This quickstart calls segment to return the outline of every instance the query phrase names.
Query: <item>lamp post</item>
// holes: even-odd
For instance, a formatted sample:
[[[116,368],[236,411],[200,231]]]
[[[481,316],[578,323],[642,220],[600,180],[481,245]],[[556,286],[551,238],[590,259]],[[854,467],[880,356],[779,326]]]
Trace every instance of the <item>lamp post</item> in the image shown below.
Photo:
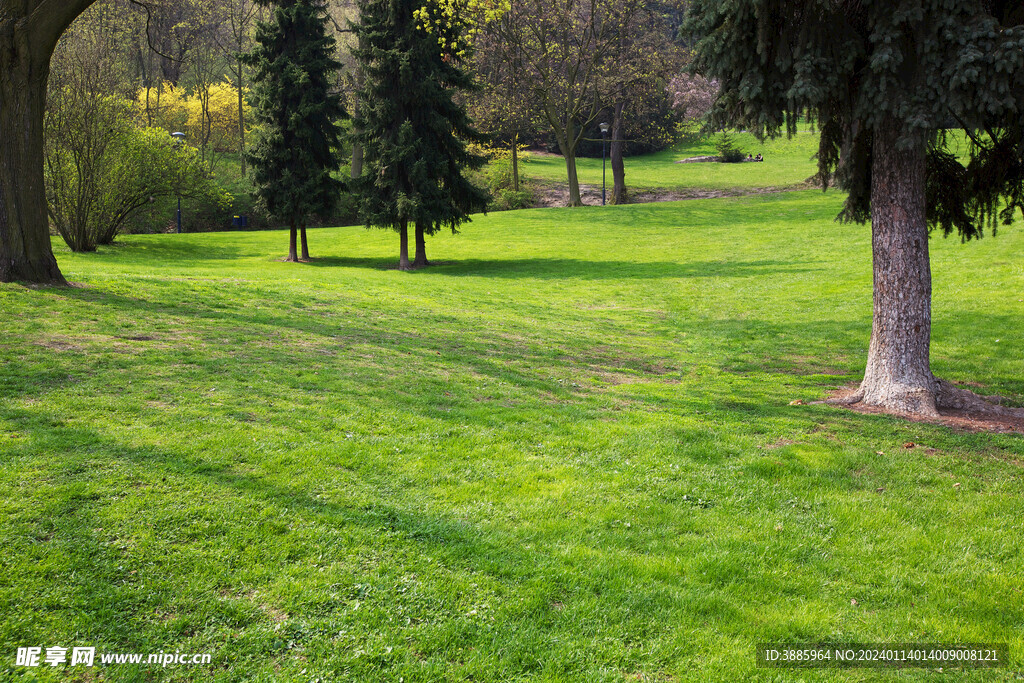
[[[602,206],[606,205],[606,149],[607,135],[609,128],[609,123],[600,123],[599,125],[602,135]]]
[[[181,197],[179,189],[177,197],[177,211],[176,218],[177,232],[179,235],[182,231]],[[184,132],[174,132],[170,134],[175,140],[175,144],[180,145],[186,136]]]

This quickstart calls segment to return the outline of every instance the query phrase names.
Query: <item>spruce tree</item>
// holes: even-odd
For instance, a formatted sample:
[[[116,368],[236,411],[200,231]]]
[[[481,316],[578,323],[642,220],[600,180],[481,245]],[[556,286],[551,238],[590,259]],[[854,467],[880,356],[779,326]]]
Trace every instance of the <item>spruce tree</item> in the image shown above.
[[[1024,205],[1024,5],[1018,0],[693,0],[686,25],[697,40],[694,70],[721,83],[721,93],[712,114],[712,126],[731,125],[774,137],[784,129],[792,135],[800,115],[817,122],[820,130],[819,173],[824,185],[834,180],[849,193],[841,219],[872,223],[874,275],[873,325],[864,380],[851,399],[894,412],[933,416],[942,408],[993,409],[973,395],[936,378],[930,369],[931,287],[928,241],[932,228],[967,239],[981,236],[985,228],[1008,222]],[[952,143],[965,136],[970,142],[968,163],[959,162]],[[963,132],[948,134],[950,126]]]
[[[340,96],[332,87],[331,77],[341,66],[334,58],[335,40],[327,33],[325,0],[257,0],[260,4],[274,8],[270,20],[257,25],[254,49],[245,59],[254,68],[252,101],[255,119],[261,125],[255,142],[248,156],[256,194],[271,215],[290,226],[289,261],[298,261],[296,235],[301,232],[301,259],[309,259],[306,231],[307,222],[312,215],[326,216],[335,208],[344,184],[332,175],[341,165],[341,133],[338,121],[346,116]]]
[[[355,124],[364,152],[364,172],[358,182],[360,214],[368,227],[392,228],[400,233],[400,270],[428,265],[424,238],[446,227],[455,232],[471,213],[485,209],[488,197],[485,191],[474,186],[463,174],[466,169],[479,168],[485,160],[467,150],[466,142],[481,141],[483,137],[474,129],[463,106],[455,102],[456,93],[474,87],[471,77],[462,68],[462,57],[457,51],[444,49],[436,33],[425,30],[417,13],[438,8],[430,2],[425,9],[422,0],[361,0],[358,29],[359,47],[355,52],[363,72],[364,82],[359,94],[361,108]],[[415,225],[416,258],[410,265],[408,253],[408,224]],[[454,36],[448,35],[448,46],[458,41]]]

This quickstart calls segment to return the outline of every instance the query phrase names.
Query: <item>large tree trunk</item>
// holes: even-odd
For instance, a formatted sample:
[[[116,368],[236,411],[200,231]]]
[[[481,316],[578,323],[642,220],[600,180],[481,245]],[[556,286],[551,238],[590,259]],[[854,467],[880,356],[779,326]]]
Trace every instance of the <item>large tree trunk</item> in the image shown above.
[[[405,271],[410,270],[410,265],[408,253],[408,225],[407,221],[403,221],[400,226],[399,232],[400,234],[400,253],[399,270]]]
[[[415,258],[412,264],[414,268],[418,268],[425,267],[429,265],[426,255],[425,246],[425,225],[421,222],[417,220],[415,228]]]
[[[45,2],[41,0],[0,0],[0,282],[13,281],[66,284],[54,258],[50,241],[43,176],[43,120],[50,58],[58,39],[71,22],[91,4],[94,0],[64,0],[60,2]]]
[[[900,149],[897,145],[902,129],[897,121],[888,118],[874,133],[872,168],[872,245],[874,269],[873,326],[865,375],[857,397],[864,403],[898,413],[928,416],[937,416],[936,394],[939,385],[930,369],[929,358],[931,319],[931,283],[928,236],[926,220],[925,173],[926,148],[923,138],[910,149]]]
[[[297,247],[297,231],[296,222],[292,221],[290,225],[289,248],[289,253],[286,262],[298,262]]]
[[[33,31],[33,22],[16,15],[7,3],[0,3],[0,282],[23,281],[35,283],[67,284],[56,263],[51,246],[43,176],[43,121],[50,56],[53,47]]]
[[[612,129],[612,139],[610,147],[610,160],[613,177],[613,189],[609,203],[615,205],[626,204],[628,200],[624,176],[624,167],[623,152],[624,144],[622,128],[624,103],[620,101],[614,105]]]

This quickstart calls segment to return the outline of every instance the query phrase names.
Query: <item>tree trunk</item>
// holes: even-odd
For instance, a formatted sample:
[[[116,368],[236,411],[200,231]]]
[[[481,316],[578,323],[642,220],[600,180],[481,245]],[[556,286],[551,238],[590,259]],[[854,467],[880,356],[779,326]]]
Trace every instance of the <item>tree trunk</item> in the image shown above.
[[[362,175],[364,156],[362,143],[357,142],[353,142],[353,146],[351,164],[351,178],[356,179]]]
[[[302,260],[307,261],[310,259],[307,240],[306,227],[305,221],[303,221],[300,226],[301,244],[301,256]]]
[[[295,221],[292,221],[290,227],[289,254],[286,260],[288,262],[298,262],[297,249],[297,230]]]
[[[238,105],[239,127],[240,160],[241,168],[241,176],[245,177],[247,171],[245,153],[245,133],[244,110],[243,77],[243,62],[239,58],[238,65]]]
[[[0,260],[0,282],[23,281],[37,283],[66,284],[54,257],[51,247],[43,177],[43,118],[48,72],[48,60],[35,55],[24,28],[14,19],[0,15],[0,138]]]
[[[362,144],[356,139],[360,132],[359,127],[353,126],[353,140],[350,177],[357,180],[362,174],[364,159],[364,149]],[[361,66],[357,66],[355,74],[356,91],[356,95],[354,100],[352,118],[354,120],[358,119],[360,112],[360,100],[359,93],[362,89],[364,85],[364,73]],[[359,49],[365,49],[365,38],[359,37]]]
[[[937,416],[936,394],[939,385],[930,369],[929,354],[931,319],[931,281],[926,217],[925,172],[926,149],[923,139],[911,149],[899,149],[897,145],[902,129],[900,123],[890,117],[874,133],[872,168],[872,247],[874,268],[873,325],[865,375],[858,396],[863,403],[899,413],[927,416]]]
[[[425,228],[422,222],[417,220],[415,230],[415,258],[412,264],[414,268],[428,267],[429,263],[426,256],[425,245]]]
[[[518,164],[518,133],[515,133],[512,138],[511,153],[512,173],[513,191],[518,192],[520,188]]]
[[[583,206],[582,202],[577,172],[574,139],[575,141],[574,125],[570,122],[565,129],[564,135],[558,140],[560,149],[564,157],[567,169],[567,174],[569,194],[568,206],[573,207]]]
[[[623,154],[624,144],[622,128],[624,102],[619,101],[615,104],[613,112],[612,137],[610,148],[610,160],[613,176],[613,189],[609,203],[615,205],[628,204],[627,189],[625,183]]]
[[[408,225],[407,221],[403,221],[400,226],[400,253],[399,270],[405,271],[410,270],[410,264],[408,254]]]

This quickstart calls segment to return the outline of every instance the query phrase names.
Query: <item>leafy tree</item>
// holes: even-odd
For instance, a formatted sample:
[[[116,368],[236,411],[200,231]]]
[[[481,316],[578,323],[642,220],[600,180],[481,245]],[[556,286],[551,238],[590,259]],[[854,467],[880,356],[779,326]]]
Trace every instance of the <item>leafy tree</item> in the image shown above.
[[[874,273],[873,327],[864,380],[852,400],[901,413],[936,415],[939,408],[986,407],[978,398],[934,377],[929,364],[931,280],[928,247],[930,227],[971,239],[1024,207],[1024,6],[1013,0],[694,0],[686,27],[697,37],[695,69],[703,75],[720,81],[721,94],[711,115],[713,124],[738,126],[766,135],[795,131],[801,114],[821,125],[819,168],[822,181],[834,179],[849,192],[842,219],[872,222]],[[961,127],[971,140],[968,165],[961,164],[950,148],[951,138],[940,129],[951,122]]]
[[[225,0],[225,23],[227,30],[216,38],[219,47],[228,60],[227,69],[235,83],[235,92],[237,96],[237,112],[238,146],[241,157],[241,175],[246,176],[245,152],[246,148],[246,102],[245,93],[247,89],[245,83],[244,55],[250,40],[250,26],[258,17],[258,6],[251,0]]]
[[[271,19],[257,25],[256,46],[246,59],[254,69],[254,117],[261,126],[248,159],[252,167],[255,192],[271,214],[290,225],[289,261],[297,262],[296,234],[301,231],[302,259],[309,259],[306,231],[308,217],[312,214],[326,215],[336,206],[344,184],[333,175],[341,166],[341,146],[339,120],[346,115],[339,95],[330,88],[330,77],[341,65],[333,58],[335,42],[327,33],[324,0],[261,0],[261,4],[274,6]]]
[[[672,98],[672,106],[688,120],[699,120],[704,118],[711,110],[717,98],[719,90],[719,84],[715,81],[706,79],[696,74],[682,73],[672,78],[668,86],[668,90]]]
[[[110,244],[135,212],[161,196],[204,197],[225,203],[229,200],[212,182],[195,149],[176,143],[163,128],[137,128],[132,121],[129,101],[65,87],[55,92],[46,114],[45,176],[48,212],[53,224],[72,251],[95,251],[97,244]]]
[[[208,86],[189,95],[182,86],[177,88],[168,84],[161,92],[158,105],[151,103],[144,117],[152,125],[161,127],[170,132],[179,131],[186,133],[188,140],[200,148],[202,156],[211,173],[222,153],[239,149],[240,141],[245,139],[243,133],[251,123],[252,110],[248,105],[238,110],[239,92],[228,81]],[[146,89],[140,89],[137,95],[136,105],[142,112],[146,112]],[[243,126],[239,125],[239,113],[243,116]]]
[[[681,2],[651,3],[646,0],[603,0],[607,14],[603,21],[612,24],[613,34],[604,57],[601,89],[607,102],[611,102],[611,129],[609,155],[613,181],[610,204],[622,204],[628,201],[625,180],[624,154],[627,136],[635,142],[644,141],[668,146],[675,138],[677,120],[670,104],[667,81],[680,65],[682,55],[672,40],[669,21],[665,13],[668,6]]]
[[[510,175],[512,192],[519,193],[520,164],[520,150],[523,138],[538,137],[539,105],[533,98],[533,91],[521,77],[523,59],[514,45],[507,45],[499,37],[488,31],[482,31],[475,36],[472,55],[474,73],[482,86],[467,98],[469,112],[474,122],[487,133],[493,143],[500,144],[508,149],[511,166]]]
[[[577,150],[589,126],[595,122],[602,109],[603,95],[601,88],[606,56],[619,36],[617,23],[609,15],[610,2],[595,0],[570,0],[556,5],[547,0],[510,0],[509,4],[484,27],[507,53],[506,61],[520,65],[517,71],[519,82],[530,90],[545,120],[550,127],[566,164],[570,206],[582,206],[576,163]]]
[[[485,209],[488,195],[465,177],[463,170],[482,166],[486,159],[467,150],[466,143],[483,140],[454,96],[472,87],[472,79],[461,67],[463,56],[459,50],[445,50],[445,45],[459,44],[449,31],[459,24],[447,21],[424,23],[423,14],[441,10],[439,5],[423,6],[420,0],[362,0],[357,31],[360,47],[355,51],[364,74],[360,115],[356,124],[366,166],[360,181],[360,212],[367,225],[395,229],[400,233],[400,270],[427,265],[424,237],[446,227],[457,233],[458,226],[469,220],[469,213]],[[408,256],[408,223],[414,223],[416,232],[416,259],[411,265]],[[422,28],[427,25],[446,26],[449,32],[439,40],[436,34]]]

